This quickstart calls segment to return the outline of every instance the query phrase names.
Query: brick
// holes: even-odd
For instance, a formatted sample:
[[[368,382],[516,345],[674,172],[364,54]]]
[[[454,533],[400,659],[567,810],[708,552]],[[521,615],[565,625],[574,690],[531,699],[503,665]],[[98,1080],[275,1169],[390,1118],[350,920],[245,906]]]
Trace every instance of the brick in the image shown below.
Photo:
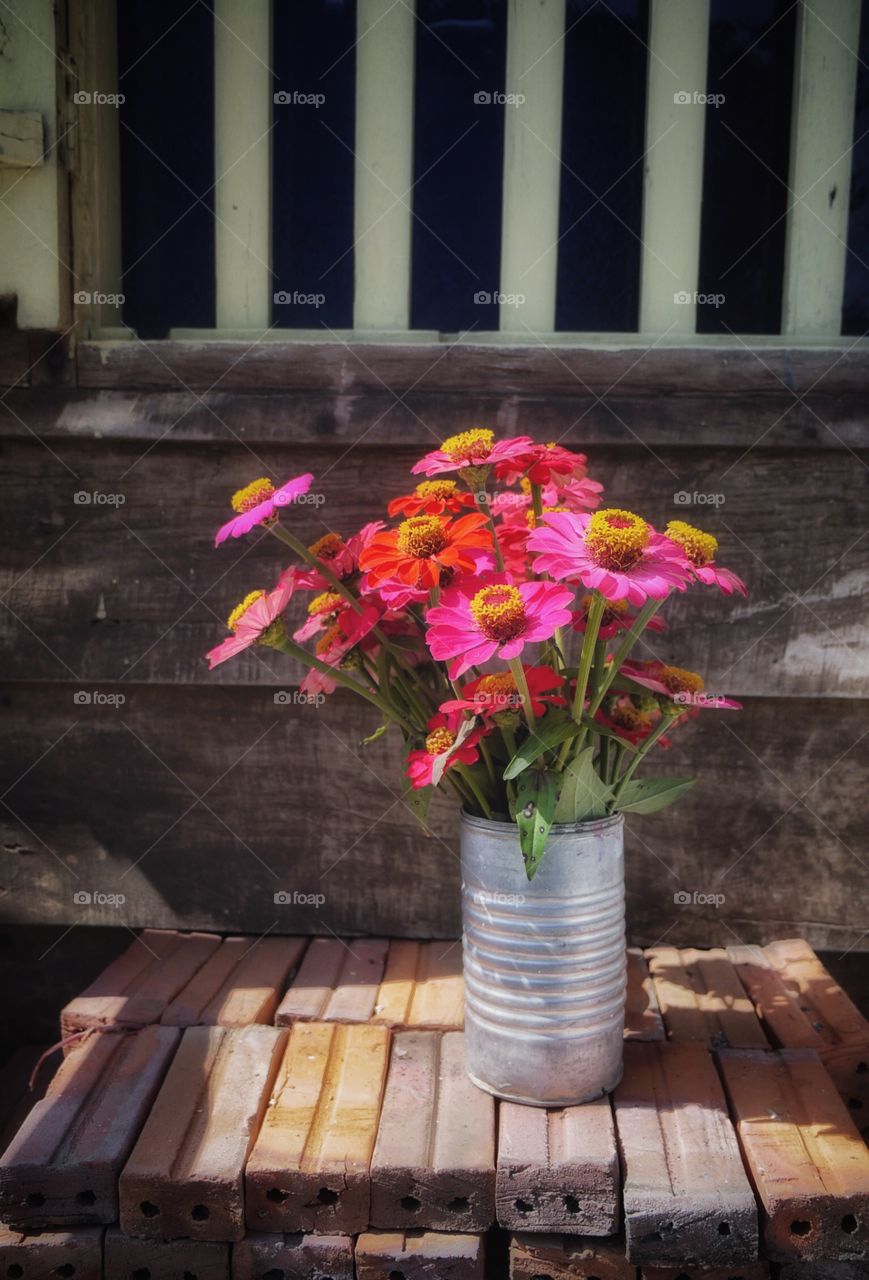
[[[677,1041],[698,1041],[715,1047],[768,1048],[768,1041],[751,1000],[747,994],[738,974],[724,949],[699,950],[691,948],[656,947],[648,950],[646,954],[668,1038]]]
[[[496,1211],[499,1224],[508,1229],[606,1237],[616,1230],[620,1214],[619,1191],[619,1164],[610,1099],[604,1099],[561,1109],[547,1109],[502,1102],[499,1108],[499,1133],[496,1178]]]
[[[866,1280],[869,1275],[869,1263],[837,1262],[828,1260],[820,1263],[791,1263],[781,1264],[776,1271],[776,1280]]]
[[[229,1280],[230,1274],[229,1245],[224,1243],[180,1239],[161,1241],[131,1238],[114,1227],[106,1232],[104,1258],[105,1280],[183,1280]]]
[[[359,1236],[356,1244],[355,1255],[357,1280],[483,1280],[484,1242],[479,1235],[413,1231],[402,1233],[372,1231]]]
[[[461,1030],[464,1022],[464,995],[461,942],[443,941],[423,943],[406,940],[395,940],[390,943],[385,972],[376,1000],[372,1021],[396,1029]]]
[[[278,1234],[249,1232],[244,1239],[233,1246],[232,1261],[232,1280],[275,1280],[279,1277],[286,1280],[354,1280],[353,1239],[348,1235]]]
[[[624,1183],[624,1209],[628,1258],[634,1263],[673,1266],[689,1263],[713,1266],[756,1261],[758,1242],[757,1207],[742,1164],[736,1136],[729,1120],[723,1091],[710,1055],[703,1045],[688,1042],[654,1044],[628,1041],[625,1045],[625,1076],[613,1096]]]
[[[719,1052],[720,1066],[746,1163],[763,1207],[763,1232],[766,1255],[775,1261],[865,1260],[869,1255],[869,1153],[821,1062],[811,1050],[785,1050],[773,1053],[728,1050]]]
[[[660,1041],[666,1039],[664,1027],[654,987],[643,952],[638,948],[627,948],[627,981],[625,1019],[625,1039]]]
[[[113,1025],[142,1026],[158,1022],[167,1006],[220,945],[219,935],[145,929],[124,953],[114,961],[79,995],[61,1011],[61,1038],[93,1026]]]
[[[256,1024],[244,1028],[194,1027],[184,1030],[174,1061],[120,1179],[120,1226],[127,1235],[152,1239],[186,1237],[202,1240],[233,1241],[244,1235],[243,1168],[257,1134],[286,1041],[286,1032]]]
[[[226,939],[169,1005],[161,1017],[162,1024],[175,1026],[216,1025],[230,1027],[272,1022],[289,977],[296,969],[307,945],[306,939],[294,937],[276,937],[257,940],[246,937],[231,937]]]
[[[143,1125],[180,1038],[177,1030],[151,1026],[138,1031],[118,1031],[95,1035],[64,1058],[43,1099],[35,1105],[7,1149],[0,1168],[0,1218],[28,1230],[114,1222],[118,1215],[117,1178]]]
[[[474,1086],[467,1075],[463,1032],[405,1031],[394,1035],[389,1072],[378,1135],[371,1167],[371,1222],[374,1227],[469,1231],[484,1231],[494,1224],[495,1160],[495,1099]]]
[[[261,1130],[248,1160],[245,1183],[246,1217],[249,1228],[264,1231],[325,1231],[331,1233],[354,1233],[369,1225],[370,1170],[389,1058],[389,1031],[385,1028],[362,1025],[298,1023],[292,1029]]]
[[[275,1021],[278,1026],[287,1026],[299,1020],[365,1023],[371,1018],[384,972],[388,942],[380,939],[354,939],[348,942],[337,939],[318,939],[312,941],[296,976],[278,1008]]]
[[[639,1280],[770,1280],[771,1274],[770,1265],[764,1261],[735,1266],[706,1268],[707,1267],[685,1266],[669,1268],[650,1267],[644,1266],[639,1273]]]
[[[508,1280],[566,1280],[636,1280],[636,1268],[625,1258],[625,1245],[622,1239],[589,1239],[554,1235],[517,1233],[511,1236],[509,1250],[510,1267]]]
[[[103,1280],[103,1228],[98,1226],[63,1229],[28,1236],[7,1227],[0,1226],[0,1275],[11,1280],[55,1280],[59,1277],[75,1276],[75,1280]]]

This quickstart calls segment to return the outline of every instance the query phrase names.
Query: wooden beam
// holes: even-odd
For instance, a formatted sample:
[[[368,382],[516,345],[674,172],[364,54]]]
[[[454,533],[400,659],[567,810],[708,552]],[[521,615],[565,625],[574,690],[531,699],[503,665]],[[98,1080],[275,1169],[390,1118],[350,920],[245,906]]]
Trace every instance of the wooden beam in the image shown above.
[[[218,328],[265,329],[271,324],[273,277],[271,266],[271,138],[273,103],[273,73],[271,67],[272,0],[215,0],[214,6],[216,323]]]
[[[500,328],[504,331],[552,333],[555,327],[556,279],[557,275],[565,16],[565,0],[540,0],[534,6],[521,0],[510,0],[508,11],[502,227]]]
[[[650,17],[646,133],[646,160],[644,193],[639,326],[642,333],[692,334],[695,330],[701,218],[708,40],[710,0],[652,0]]]
[[[355,181],[354,188],[354,328],[398,330],[409,329],[413,159],[415,22],[414,0],[357,0]]]
[[[786,230],[782,331],[786,333],[836,335],[840,334],[846,258],[861,4],[859,0],[833,0],[825,6],[798,4],[789,175],[790,196]]]

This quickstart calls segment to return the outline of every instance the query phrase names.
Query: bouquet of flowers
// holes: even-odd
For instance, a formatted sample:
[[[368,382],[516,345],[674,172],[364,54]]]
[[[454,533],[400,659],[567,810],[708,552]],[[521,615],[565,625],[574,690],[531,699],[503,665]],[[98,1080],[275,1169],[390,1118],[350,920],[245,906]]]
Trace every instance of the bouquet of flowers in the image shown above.
[[[528,879],[538,869],[552,824],[574,824],[621,812],[650,813],[676,800],[694,779],[644,776],[647,756],[700,708],[739,708],[735,701],[707,694],[699,674],[655,660],[630,657],[642,634],[664,629],[659,611],[671,592],[706,586],[748,594],[741,579],[715,562],[717,539],[685,522],[674,519],[661,534],[634,512],[601,505],[602,486],[588,477],[585,455],[520,436],[495,442],[493,431],[475,428],[451,437],[411,469],[423,478],[411,492],[389,502],[389,521],[372,522],[347,539],[332,531],[308,547],[293,533],[292,506],[311,488],[313,475],[297,476],[278,489],[258,478],[231,498],[235,516],[217,532],[216,545],[262,526],[288,547],[298,561],[283,571],[273,589],[252,591],[230,614],[228,637],[207,655],[211,668],[254,644],[282,651],[308,666],[301,691],[314,697],[347,687],[378,710],[382,722],[366,743],[395,726],[405,740],[407,799],[424,828],[434,789],[450,792],[470,814],[516,824]],[[284,611],[299,592],[307,595],[306,621],[290,633]]]

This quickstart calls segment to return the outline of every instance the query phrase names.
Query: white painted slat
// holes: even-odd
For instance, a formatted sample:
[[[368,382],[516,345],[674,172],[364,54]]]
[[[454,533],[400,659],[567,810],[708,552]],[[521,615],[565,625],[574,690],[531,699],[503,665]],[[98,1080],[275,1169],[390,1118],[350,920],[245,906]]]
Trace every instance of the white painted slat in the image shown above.
[[[556,280],[557,276],[565,17],[565,0],[508,0],[508,10],[502,225],[500,330],[511,332],[553,333],[555,326]],[[484,104],[480,110],[498,109]]]
[[[810,6],[802,2],[798,5],[789,181],[790,190],[786,237],[782,332],[839,336],[845,271],[856,83],[861,0],[814,0]]]
[[[214,0],[215,156],[215,194],[216,324],[218,328],[262,329],[270,324],[274,288],[271,270],[271,133],[274,89],[271,65],[272,0]]]
[[[410,286],[413,162],[415,25],[415,0],[357,0],[355,177],[354,182],[354,325],[355,329],[407,330],[410,323]]]
[[[650,15],[646,131],[646,162],[644,192],[640,301],[640,331],[646,333],[689,334],[695,332],[701,219],[709,14],[709,0],[652,0]]]

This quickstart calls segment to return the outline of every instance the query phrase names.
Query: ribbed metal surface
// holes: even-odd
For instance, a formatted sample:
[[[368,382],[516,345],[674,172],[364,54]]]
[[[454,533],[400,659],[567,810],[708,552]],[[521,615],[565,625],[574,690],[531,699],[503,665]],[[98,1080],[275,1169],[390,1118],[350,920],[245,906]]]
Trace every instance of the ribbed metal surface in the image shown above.
[[[575,827],[554,826],[541,866],[530,884],[526,878],[515,826],[462,815],[462,846],[466,1049],[470,1074],[480,1086],[504,1098],[541,1105],[564,1105],[593,1098],[615,1087],[621,1074],[625,988],[623,819],[619,816]]]

